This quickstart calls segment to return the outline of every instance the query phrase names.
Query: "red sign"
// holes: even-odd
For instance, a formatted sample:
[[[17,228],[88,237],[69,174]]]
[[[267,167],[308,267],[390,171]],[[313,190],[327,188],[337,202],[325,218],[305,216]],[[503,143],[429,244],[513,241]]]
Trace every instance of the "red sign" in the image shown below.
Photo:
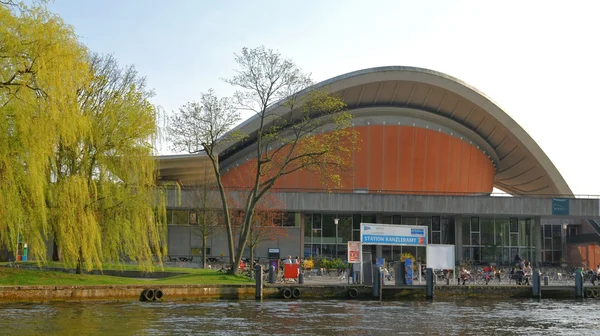
[[[347,247],[348,253],[348,263],[360,263],[360,258],[361,246],[360,242],[354,241],[348,241],[348,249]]]

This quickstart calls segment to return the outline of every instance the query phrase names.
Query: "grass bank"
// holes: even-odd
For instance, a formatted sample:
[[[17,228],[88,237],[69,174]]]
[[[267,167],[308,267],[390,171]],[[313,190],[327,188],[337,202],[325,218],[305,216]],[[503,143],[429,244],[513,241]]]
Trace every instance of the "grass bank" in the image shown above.
[[[201,284],[248,284],[253,282],[247,277],[219,273],[215,270],[205,269],[165,268],[164,272],[188,273],[186,274],[160,279],[147,279],[129,278],[116,276],[100,275],[73,274],[59,271],[48,271],[40,269],[13,268],[3,267],[0,266],[0,286],[37,285],[65,285],[69,286],[102,285],[111,285],[162,284],[176,285]],[[137,270],[134,265],[124,265],[129,267],[128,270]],[[119,267],[114,269],[120,270],[124,268]]]

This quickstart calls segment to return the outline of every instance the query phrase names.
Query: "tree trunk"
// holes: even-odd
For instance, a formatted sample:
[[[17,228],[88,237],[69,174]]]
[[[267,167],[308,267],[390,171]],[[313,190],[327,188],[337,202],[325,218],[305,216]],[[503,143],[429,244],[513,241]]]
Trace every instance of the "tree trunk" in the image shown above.
[[[202,268],[206,268],[206,245],[207,239],[206,234],[203,234],[202,237],[203,242],[202,253],[202,264],[201,262]]]
[[[250,258],[249,264],[250,278],[253,279],[254,279],[254,246],[249,246],[250,248]]]
[[[79,257],[77,263],[76,270],[76,274],[82,274],[82,259],[83,259],[82,255],[82,251],[80,249]]]
[[[52,261],[60,261],[59,254],[58,246],[56,242],[56,240],[53,241],[53,246]]]

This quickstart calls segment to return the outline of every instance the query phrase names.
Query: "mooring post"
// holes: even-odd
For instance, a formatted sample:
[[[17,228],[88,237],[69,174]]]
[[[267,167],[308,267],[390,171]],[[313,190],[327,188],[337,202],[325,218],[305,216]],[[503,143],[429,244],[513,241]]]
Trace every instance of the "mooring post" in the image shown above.
[[[256,300],[261,300],[263,296],[263,273],[262,266],[260,265],[256,265],[255,270],[256,288],[255,292],[255,296]]]
[[[303,272],[300,272],[298,275],[298,284],[304,284],[304,276]]]
[[[272,284],[276,283],[275,282],[275,267],[272,265],[270,265],[269,268],[269,277],[268,282]]]
[[[434,295],[433,276],[433,269],[431,268],[427,268],[426,271],[426,298],[429,299],[433,299]]]
[[[383,268],[380,268],[379,271],[379,278],[380,282],[379,291],[379,300],[381,303],[383,294],[383,289],[385,278],[385,274]]]
[[[533,296],[537,298],[541,298],[542,297],[541,284],[541,278],[539,270],[535,270],[532,275],[532,286]]]
[[[380,276],[381,274],[379,267],[374,267],[373,270],[373,282],[372,293],[373,297],[378,297],[379,295],[379,288],[381,284]]]
[[[575,274],[575,294],[576,298],[583,298],[584,296],[583,279],[582,274],[580,271],[576,271]]]

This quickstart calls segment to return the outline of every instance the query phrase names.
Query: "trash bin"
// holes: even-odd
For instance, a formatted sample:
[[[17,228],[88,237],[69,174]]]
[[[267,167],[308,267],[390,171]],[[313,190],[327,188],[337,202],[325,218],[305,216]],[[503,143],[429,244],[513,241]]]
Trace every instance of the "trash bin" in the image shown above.
[[[25,243],[23,249],[22,261],[27,261],[28,247],[27,243]]]

